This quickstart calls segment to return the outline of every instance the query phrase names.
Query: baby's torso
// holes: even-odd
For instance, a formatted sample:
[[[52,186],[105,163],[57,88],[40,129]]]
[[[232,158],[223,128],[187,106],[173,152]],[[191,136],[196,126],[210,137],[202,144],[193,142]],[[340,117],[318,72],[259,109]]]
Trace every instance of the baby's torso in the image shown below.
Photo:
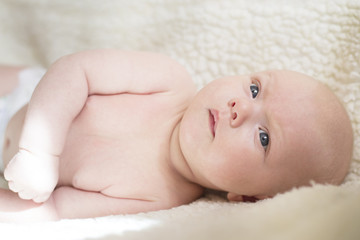
[[[89,97],[83,109],[73,122],[69,130],[66,143],[60,159],[60,174],[59,185],[71,186],[88,191],[101,192],[110,196],[132,199],[140,199],[154,201],[161,199],[167,199],[182,204],[189,199],[193,200],[199,196],[200,188],[188,183],[173,170],[169,160],[170,139],[174,128],[180,120],[186,104],[180,102],[176,105],[177,97],[159,93],[150,95],[123,94],[108,96],[93,95]]]
[[[180,188],[187,188],[186,184],[173,170],[169,160],[170,139],[174,128],[180,120],[184,110],[181,106],[176,104],[176,98],[161,94],[143,95],[122,94],[110,96],[99,96],[95,95],[90,97],[79,116],[75,119],[70,129],[64,150],[61,156],[60,175],[60,184],[69,185],[82,189],[92,191],[100,191],[108,195],[129,198],[153,200],[166,197],[174,197]]]

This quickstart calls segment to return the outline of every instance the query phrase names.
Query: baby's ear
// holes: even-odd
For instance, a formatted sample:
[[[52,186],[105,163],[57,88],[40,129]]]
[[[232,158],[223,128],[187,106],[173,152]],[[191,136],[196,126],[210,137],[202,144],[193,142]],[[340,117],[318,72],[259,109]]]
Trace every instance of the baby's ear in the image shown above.
[[[227,199],[230,201],[238,202],[242,202],[243,201],[243,197],[244,196],[233,193],[229,192],[227,195]]]
[[[260,200],[269,199],[267,198],[272,198],[272,196],[263,195],[259,195],[255,197],[257,198],[256,199]]]
[[[271,196],[260,195],[258,196],[249,196],[241,195],[229,192],[227,195],[227,197],[229,201],[240,202],[257,202],[259,200],[268,199],[266,198],[271,198]]]

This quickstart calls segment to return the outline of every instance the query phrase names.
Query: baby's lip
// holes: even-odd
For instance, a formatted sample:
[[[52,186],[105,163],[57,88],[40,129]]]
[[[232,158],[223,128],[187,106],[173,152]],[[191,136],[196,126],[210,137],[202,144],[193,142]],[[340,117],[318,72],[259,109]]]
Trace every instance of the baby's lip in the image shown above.
[[[210,129],[213,135],[213,137],[215,137],[216,131],[218,120],[218,111],[214,109],[209,109],[209,121]]]

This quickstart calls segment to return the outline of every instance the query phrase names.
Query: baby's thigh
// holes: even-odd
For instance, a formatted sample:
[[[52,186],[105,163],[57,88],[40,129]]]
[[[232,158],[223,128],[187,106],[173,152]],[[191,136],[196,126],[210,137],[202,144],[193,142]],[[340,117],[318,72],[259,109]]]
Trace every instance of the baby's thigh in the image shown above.
[[[20,109],[11,119],[7,127],[4,135],[4,139],[2,155],[3,164],[4,168],[5,168],[14,155],[18,152],[19,148],[19,141],[22,128],[27,108],[27,105],[26,105]]]
[[[14,90],[18,83],[18,76],[20,72],[24,69],[24,67],[20,67],[8,66],[0,65],[0,96],[6,95],[7,94]]]

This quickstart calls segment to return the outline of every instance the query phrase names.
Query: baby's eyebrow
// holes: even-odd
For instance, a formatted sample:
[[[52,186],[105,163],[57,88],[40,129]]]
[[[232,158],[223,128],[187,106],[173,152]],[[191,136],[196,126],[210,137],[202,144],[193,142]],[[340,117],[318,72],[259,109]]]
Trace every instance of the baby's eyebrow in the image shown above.
[[[265,98],[272,93],[273,94],[275,94],[270,91],[274,90],[272,88],[272,82],[276,81],[276,80],[273,75],[269,72],[264,72],[262,77],[260,79],[261,85],[263,89],[263,93],[261,94],[265,95],[263,97]]]
[[[283,135],[283,131],[279,123],[275,118],[273,113],[268,109],[265,110],[265,115],[267,126],[267,128],[270,139],[269,151],[267,151],[265,158],[265,159],[269,159],[272,155],[276,155],[276,153],[275,149],[279,149],[279,147],[277,147],[282,145]],[[266,72],[265,74],[267,75],[267,80],[262,79],[264,80],[261,81],[262,87],[263,101],[271,101],[269,96],[273,96],[276,92],[274,94],[274,88],[271,88],[278,82],[275,76],[270,72]]]
[[[276,154],[275,148],[276,149],[280,149],[276,146],[281,146],[282,144],[282,140],[283,132],[277,121],[267,112],[266,114],[267,128],[270,140],[270,142],[268,150],[266,154],[265,159],[267,159]]]

